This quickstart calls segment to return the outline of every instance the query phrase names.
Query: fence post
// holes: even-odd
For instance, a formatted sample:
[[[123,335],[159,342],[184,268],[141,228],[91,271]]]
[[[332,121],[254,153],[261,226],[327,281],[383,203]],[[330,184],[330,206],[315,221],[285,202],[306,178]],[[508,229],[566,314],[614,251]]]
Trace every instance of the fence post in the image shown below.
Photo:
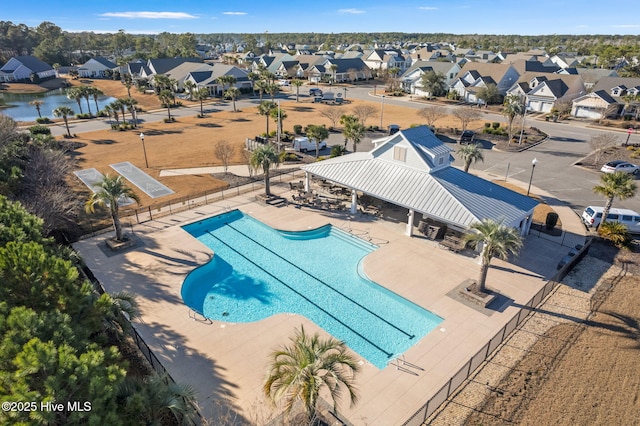
[[[148,210],[150,218],[150,220],[153,220],[151,209],[150,205],[149,207],[148,205]]]

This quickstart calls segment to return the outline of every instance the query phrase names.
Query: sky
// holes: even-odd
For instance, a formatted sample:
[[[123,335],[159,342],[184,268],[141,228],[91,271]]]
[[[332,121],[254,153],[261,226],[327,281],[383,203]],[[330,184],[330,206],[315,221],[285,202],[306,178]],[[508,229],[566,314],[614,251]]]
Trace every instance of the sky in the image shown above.
[[[130,34],[185,33],[256,33],[305,32],[328,33],[351,32],[404,32],[470,34],[509,34],[528,35],[571,34],[640,35],[640,2],[636,0],[619,0],[613,3],[601,0],[490,0],[486,1],[458,0],[296,0],[257,1],[183,0],[142,0],[72,1],[30,0],[24,3],[9,1],[3,3],[0,19],[35,27],[44,21],[52,22],[66,31],[116,32],[121,29]]]

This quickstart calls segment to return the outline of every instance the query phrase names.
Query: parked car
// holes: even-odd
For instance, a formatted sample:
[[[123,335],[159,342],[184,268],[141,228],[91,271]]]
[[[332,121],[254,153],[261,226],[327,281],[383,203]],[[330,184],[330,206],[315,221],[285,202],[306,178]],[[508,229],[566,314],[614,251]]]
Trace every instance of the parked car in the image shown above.
[[[601,167],[601,172],[608,173],[612,173],[620,171],[627,173],[637,174],[640,168],[639,166],[625,161],[620,160],[616,160],[607,163]]]
[[[293,149],[300,152],[305,153],[309,151],[316,151],[316,145],[314,141],[310,141],[307,137],[298,137],[294,139],[293,145]],[[321,150],[327,147],[326,141],[320,141],[317,147]]]
[[[322,96],[323,93],[321,89],[319,88],[310,88],[309,91],[309,96]]]
[[[388,126],[388,135],[392,135],[400,131],[400,126],[396,124],[392,124]]]
[[[291,85],[290,84],[289,80],[284,79],[280,79],[278,82],[278,85],[283,87],[287,87]]]
[[[474,132],[470,130],[466,130],[464,131],[463,131],[460,137],[459,143],[462,144],[466,144],[473,143],[475,139],[475,132]]]
[[[606,221],[611,222],[618,222],[627,226],[629,233],[634,234],[640,233],[640,214],[632,210],[624,209],[611,208],[607,217]],[[599,225],[602,219],[603,207],[589,206],[583,211],[582,218],[583,223],[588,227],[595,227]]]

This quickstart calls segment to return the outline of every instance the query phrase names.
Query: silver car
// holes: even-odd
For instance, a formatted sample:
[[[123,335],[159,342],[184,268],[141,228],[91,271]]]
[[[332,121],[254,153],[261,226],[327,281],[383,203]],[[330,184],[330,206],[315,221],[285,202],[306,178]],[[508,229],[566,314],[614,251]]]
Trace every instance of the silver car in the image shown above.
[[[607,173],[622,172],[634,174],[637,174],[640,168],[639,166],[625,161],[619,160],[609,162],[602,166],[601,172]]]

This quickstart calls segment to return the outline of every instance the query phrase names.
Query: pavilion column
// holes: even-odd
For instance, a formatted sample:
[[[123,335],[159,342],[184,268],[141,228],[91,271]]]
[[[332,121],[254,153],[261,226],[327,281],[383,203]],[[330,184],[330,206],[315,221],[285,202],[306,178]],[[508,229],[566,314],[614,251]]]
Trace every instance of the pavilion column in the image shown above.
[[[414,213],[414,209],[409,209],[407,226],[406,231],[407,236],[411,237],[413,234]]]
[[[533,214],[531,214],[527,219],[525,225],[522,235],[525,236],[529,234],[532,223],[533,218]]]
[[[305,191],[308,192],[310,191],[310,173],[306,172],[305,173]]]
[[[356,214],[357,212],[357,193],[355,189],[350,190],[352,191],[351,209],[350,210],[351,214]]]

